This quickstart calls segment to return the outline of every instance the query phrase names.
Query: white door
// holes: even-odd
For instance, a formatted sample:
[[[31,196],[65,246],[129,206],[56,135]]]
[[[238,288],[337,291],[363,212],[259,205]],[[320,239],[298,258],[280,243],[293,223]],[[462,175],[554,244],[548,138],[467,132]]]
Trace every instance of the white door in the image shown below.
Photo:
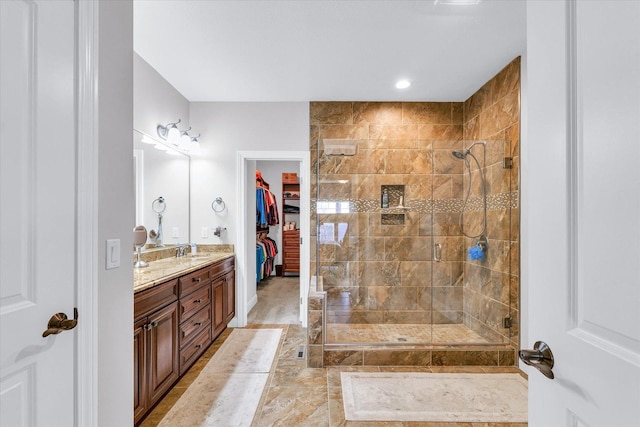
[[[598,1],[530,1],[527,6],[526,113],[526,145],[523,149],[523,277],[529,289],[529,339],[521,345],[529,350],[538,339],[548,344],[555,358],[554,379],[550,379],[529,368],[530,426],[574,426],[609,427],[640,426],[640,1]]]
[[[0,426],[73,426],[75,413],[75,379],[77,329],[43,337],[50,316],[62,311],[72,319],[75,305],[76,243],[76,161],[74,65],[75,7],[72,0],[51,1],[1,0],[0,5],[0,316],[1,339],[0,352]]]

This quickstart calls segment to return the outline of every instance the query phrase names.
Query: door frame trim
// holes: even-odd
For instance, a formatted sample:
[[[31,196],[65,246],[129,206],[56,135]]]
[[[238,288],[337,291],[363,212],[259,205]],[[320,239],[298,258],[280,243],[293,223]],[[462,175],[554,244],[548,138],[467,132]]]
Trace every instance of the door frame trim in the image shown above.
[[[248,312],[250,308],[247,299],[249,282],[255,284],[255,278],[247,278],[247,259],[255,259],[255,250],[251,251],[248,241],[249,232],[244,222],[251,216],[255,216],[255,213],[249,213],[246,201],[249,188],[255,188],[253,182],[248,182],[247,177],[249,162],[265,160],[270,161],[300,161],[300,229],[302,242],[300,250],[300,318],[303,327],[307,327],[307,298],[309,289],[310,233],[310,151],[237,151],[236,184],[239,191],[238,207],[240,219],[237,224],[236,241],[237,250],[236,301],[236,315],[233,326],[244,327],[247,323]],[[250,258],[249,252],[254,252]]]
[[[98,425],[98,359],[98,331],[96,318],[98,289],[98,234],[97,205],[98,163],[97,159],[98,145],[97,129],[98,51],[98,3],[93,1],[75,1],[76,13],[76,106],[77,123],[76,134],[77,175],[76,202],[77,233],[76,238],[76,303],[79,310],[79,325],[76,338],[75,396],[76,426],[87,426]]]

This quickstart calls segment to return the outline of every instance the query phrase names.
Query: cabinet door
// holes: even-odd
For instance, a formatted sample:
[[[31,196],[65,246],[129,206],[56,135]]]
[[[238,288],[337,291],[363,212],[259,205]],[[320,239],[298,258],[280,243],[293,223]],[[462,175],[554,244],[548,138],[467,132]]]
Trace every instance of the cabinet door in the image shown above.
[[[224,296],[224,277],[216,279],[213,283],[213,302],[212,306],[213,312],[212,316],[213,322],[213,338],[217,337],[226,327],[224,307],[225,303]]]
[[[225,276],[224,281],[224,297],[225,305],[224,303],[225,315],[225,322],[228,323],[232,320],[235,315],[235,274],[232,272]]]
[[[178,334],[179,325],[178,320],[178,301],[149,316],[148,345],[149,380],[149,406],[153,405],[173,384],[179,378]]]
[[[148,318],[144,318],[134,323],[134,329],[133,333],[134,337],[133,355],[134,363],[134,422],[138,422],[145,413],[146,409],[148,408],[147,393],[146,354],[145,350],[146,338],[146,332],[144,328]]]

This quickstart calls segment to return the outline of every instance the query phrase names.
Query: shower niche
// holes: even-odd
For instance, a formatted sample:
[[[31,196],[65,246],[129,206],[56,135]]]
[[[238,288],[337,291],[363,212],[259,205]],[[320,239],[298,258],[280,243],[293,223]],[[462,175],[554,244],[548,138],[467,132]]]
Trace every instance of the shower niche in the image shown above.
[[[380,225],[405,225],[405,215],[402,211],[406,210],[405,203],[405,185],[382,185],[380,193],[380,206],[381,210],[380,221]],[[397,212],[399,210],[402,212]]]

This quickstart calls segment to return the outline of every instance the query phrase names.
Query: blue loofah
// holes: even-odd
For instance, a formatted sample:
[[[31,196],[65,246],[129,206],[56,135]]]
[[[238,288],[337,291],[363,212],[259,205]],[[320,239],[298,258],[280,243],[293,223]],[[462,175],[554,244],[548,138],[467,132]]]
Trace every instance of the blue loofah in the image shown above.
[[[469,260],[480,260],[484,259],[485,254],[483,250],[481,248],[477,246],[473,246],[468,249],[468,256]]]

